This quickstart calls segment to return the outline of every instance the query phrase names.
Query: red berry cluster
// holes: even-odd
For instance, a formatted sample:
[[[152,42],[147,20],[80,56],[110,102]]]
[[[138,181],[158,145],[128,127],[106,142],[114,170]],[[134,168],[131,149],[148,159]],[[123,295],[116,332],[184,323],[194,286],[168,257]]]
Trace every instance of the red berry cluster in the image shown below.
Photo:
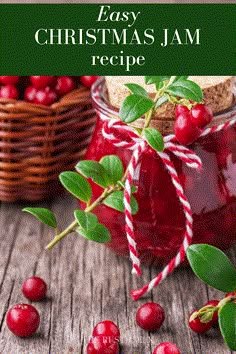
[[[89,88],[91,87],[93,83],[97,80],[98,76],[82,76],[78,77],[64,76],[0,76],[0,98],[13,99],[23,99],[28,102],[49,106],[58,100],[58,99],[71,91],[76,88],[79,82],[83,85]]]
[[[38,312],[35,307],[29,304],[20,303],[15,305],[8,310],[6,317],[6,321],[7,325],[11,332],[18,336],[23,337],[28,337],[35,333],[39,325],[40,321],[40,317]],[[36,277],[29,278],[23,283],[22,290],[23,293],[26,298],[32,301],[38,301],[44,299],[46,295],[47,286],[43,279]]]
[[[174,132],[177,139],[182,145],[188,145],[194,142],[201,134],[204,127],[210,123],[213,117],[212,110],[207,106],[203,104],[196,104],[190,110],[185,106],[181,105],[177,105],[175,109],[175,113],[176,119],[174,127]]]
[[[95,326],[93,330],[92,337],[89,342],[87,346],[87,354],[118,354],[119,352],[120,331],[116,324],[111,321],[105,320],[107,321],[100,322]],[[143,329],[149,331],[154,331],[158,330],[161,326],[165,318],[165,313],[162,307],[156,303],[150,302],[142,305],[138,310],[136,314],[136,321],[139,326]],[[167,342],[160,343],[154,350],[152,354],[181,354],[179,350],[174,343]]]

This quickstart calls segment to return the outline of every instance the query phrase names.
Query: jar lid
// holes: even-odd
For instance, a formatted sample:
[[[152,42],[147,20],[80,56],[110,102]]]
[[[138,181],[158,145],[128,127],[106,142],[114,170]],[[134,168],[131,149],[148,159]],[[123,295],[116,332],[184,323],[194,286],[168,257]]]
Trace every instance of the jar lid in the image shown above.
[[[189,79],[196,82],[203,90],[204,103],[210,107],[215,115],[218,113],[226,110],[233,106],[234,102],[234,95],[233,88],[234,90],[235,77],[231,76],[189,76]],[[155,85],[145,85],[144,78],[143,76],[106,76],[105,78],[109,103],[114,107],[119,108],[124,100],[130,93],[126,86],[123,84],[130,83],[136,83],[144,87],[153,99],[155,95]],[[157,109],[156,114],[152,121],[151,125],[155,126],[158,130],[165,134],[173,133],[173,127],[175,119],[174,106],[171,102],[167,102]],[[134,123],[138,127],[143,126],[143,119],[139,119]]]
[[[189,76],[189,79],[196,82],[203,90],[204,98],[204,103],[212,109],[213,113],[217,113],[222,111],[232,106],[234,100],[233,91],[234,77],[230,76]],[[118,108],[120,107],[123,101],[130,93],[128,89],[123,84],[130,83],[136,83],[144,87],[153,99],[155,95],[155,85],[145,85],[143,76],[107,76],[105,77],[109,100],[112,105]],[[157,110],[156,119],[170,120],[175,120],[174,111],[174,106],[169,101]]]

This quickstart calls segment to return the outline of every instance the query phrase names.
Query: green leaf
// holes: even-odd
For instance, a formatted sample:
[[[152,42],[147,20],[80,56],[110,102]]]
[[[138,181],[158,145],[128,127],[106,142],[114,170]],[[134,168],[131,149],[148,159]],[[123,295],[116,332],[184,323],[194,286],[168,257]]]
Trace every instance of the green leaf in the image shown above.
[[[121,120],[127,123],[130,123],[134,121],[142,116],[147,112],[154,106],[154,102],[150,99],[146,97],[135,94],[133,94],[125,98],[121,107],[120,112],[120,116]]]
[[[87,178],[91,178],[95,183],[105,188],[110,185],[109,184],[109,177],[104,167],[98,162],[90,160],[84,160],[79,162],[76,166],[76,170],[80,173]]]
[[[148,94],[146,90],[141,86],[137,84],[133,83],[129,83],[124,85],[125,86],[134,94],[142,96],[148,97]]]
[[[103,225],[99,223],[97,223],[97,224],[93,230],[86,230],[82,228],[78,228],[78,232],[84,237],[90,240],[101,243],[109,242],[111,240],[111,236],[109,230]]]
[[[41,208],[27,207],[22,210],[31,214],[37,218],[39,220],[45,224],[51,227],[56,228],[57,226],[57,222],[55,216],[49,209],[45,208]]]
[[[59,179],[61,183],[65,188],[69,192],[77,198],[81,200],[82,201],[87,202],[91,199],[92,193],[91,187],[88,181],[83,177],[77,173],[72,171],[67,171],[60,173],[59,178]]]
[[[228,303],[221,308],[219,312],[219,322],[220,330],[225,341],[228,346],[232,351],[236,351],[236,304],[232,302]]]
[[[164,95],[160,97],[157,101],[155,107],[156,109],[166,102],[168,101],[168,96],[166,95]]]
[[[174,80],[172,81],[175,82],[182,79],[186,80],[188,77],[189,76],[176,76]]]
[[[144,133],[146,140],[148,143],[154,150],[159,151],[163,151],[164,147],[164,143],[163,138],[160,132],[154,128],[149,127],[144,129]]]
[[[123,212],[124,212],[124,192],[122,191],[115,191],[106,198],[102,203],[118,211]],[[138,204],[136,200],[132,195],[131,197],[131,206],[132,214],[136,214],[138,211]]]
[[[202,280],[207,284],[215,288],[224,292],[231,292],[235,291],[236,287],[236,271],[233,265],[228,258],[222,251],[215,247],[205,244],[195,244],[188,247],[187,252],[187,257],[191,267],[195,274]]]
[[[109,184],[111,185],[115,185],[123,176],[123,174],[124,172],[122,163],[118,156],[114,155],[107,155],[100,160],[100,163],[104,168],[106,172],[109,177]]]
[[[145,82],[147,85],[152,84],[158,84],[163,81],[168,80],[172,77],[170,76],[145,76]]]
[[[180,80],[176,81],[166,88],[165,92],[166,92],[173,96],[178,97],[184,98],[195,101],[196,102],[201,102],[203,98],[203,94],[201,89],[199,85],[192,81],[184,79],[178,79]]]
[[[95,214],[88,212],[83,211],[83,210],[78,209],[74,211],[74,215],[80,226],[85,230],[93,230],[96,226],[98,222],[97,216]]]

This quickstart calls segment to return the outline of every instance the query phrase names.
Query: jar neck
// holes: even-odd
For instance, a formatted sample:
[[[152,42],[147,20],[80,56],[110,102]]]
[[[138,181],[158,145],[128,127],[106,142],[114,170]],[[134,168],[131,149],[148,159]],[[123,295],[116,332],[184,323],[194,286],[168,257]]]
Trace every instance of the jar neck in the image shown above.
[[[92,89],[92,98],[94,107],[96,110],[100,119],[103,120],[115,119],[119,120],[119,109],[111,105],[109,102],[108,94],[105,82],[105,78],[101,77],[95,84]],[[163,114],[157,115],[151,120],[150,126],[158,130],[162,135],[166,135],[173,134],[174,128],[175,119],[173,119],[173,113],[167,111],[165,115],[163,109]],[[223,124],[232,119],[236,117],[236,106],[235,101],[231,107],[225,111],[215,114],[211,122],[207,127],[217,126]],[[141,117],[134,122],[133,126],[137,128],[143,128],[145,120]]]

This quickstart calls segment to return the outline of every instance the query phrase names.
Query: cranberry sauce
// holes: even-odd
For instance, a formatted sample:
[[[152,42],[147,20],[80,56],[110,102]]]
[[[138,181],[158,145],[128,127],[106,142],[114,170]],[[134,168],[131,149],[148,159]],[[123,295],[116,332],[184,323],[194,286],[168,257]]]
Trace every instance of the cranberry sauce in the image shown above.
[[[236,240],[236,125],[227,129],[198,139],[195,143],[189,146],[202,160],[203,168],[199,171],[190,168],[171,153],[168,153],[174,164],[192,208],[194,221],[193,226],[193,243],[208,243],[223,249],[229,248]],[[135,196],[139,205],[139,211],[134,217],[134,223],[138,252],[142,262],[148,264],[164,264],[175,255],[182,242],[185,229],[185,217],[169,175],[158,155],[150,148],[142,156],[138,167],[136,171],[134,184],[139,188]],[[124,214],[102,205],[94,210],[100,221],[108,227],[112,236],[112,240],[107,246],[118,255],[129,256],[125,230]],[[100,113],[97,108],[98,118],[96,128],[86,158],[97,160],[108,154],[117,154],[121,159],[126,168],[131,156],[131,152],[121,148],[116,148],[102,136],[102,130],[103,122],[100,118]],[[99,186],[92,184],[94,198],[98,197],[102,191]]]

